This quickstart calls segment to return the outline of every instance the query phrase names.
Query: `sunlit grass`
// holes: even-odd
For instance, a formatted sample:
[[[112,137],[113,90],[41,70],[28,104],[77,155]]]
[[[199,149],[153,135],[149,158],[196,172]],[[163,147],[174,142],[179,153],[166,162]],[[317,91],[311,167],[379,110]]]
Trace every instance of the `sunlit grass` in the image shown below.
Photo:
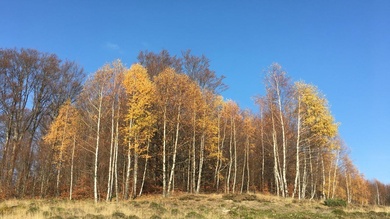
[[[129,218],[133,219],[142,218],[251,218],[390,218],[390,208],[381,206],[366,206],[350,205],[346,207],[326,207],[322,201],[299,200],[289,198],[285,199],[271,196],[257,194],[229,195],[210,194],[203,195],[177,194],[167,198],[164,198],[159,195],[146,196],[138,198],[134,200],[114,202],[107,202],[103,201],[96,204],[91,200],[79,200],[73,201],[56,199],[32,200],[8,200],[0,203],[0,218],[21,218],[25,219],[32,218],[36,219],[45,218],[59,219],[66,218]]]

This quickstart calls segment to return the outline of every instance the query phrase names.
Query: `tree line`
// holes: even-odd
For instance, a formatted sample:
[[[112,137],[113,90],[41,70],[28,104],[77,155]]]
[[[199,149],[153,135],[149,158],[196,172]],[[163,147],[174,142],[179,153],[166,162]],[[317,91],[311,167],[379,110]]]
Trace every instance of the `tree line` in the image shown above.
[[[178,56],[172,56],[165,49],[158,53],[143,51],[139,53],[138,62],[128,68],[119,60],[105,65],[86,78],[82,68],[73,62],[60,60],[56,55],[43,53],[30,49],[0,49],[0,111],[0,198],[51,197],[65,197],[71,199],[92,198],[96,201],[132,199],[145,194],[161,194],[166,197],[176,192],[199,193],[236,193],[259,192],[300,199],[315,199],[342,198],[350,203],[388,205],[390,201],[390,186],[375,180],[367,181],[349,158],[348,150],[338,133],[338,124],[331,114],[327,100],[317,87],[301,81],[293,82],[279,64],[275,63],[269,66],[264,77],[265,95],[256,97],[255,101],[259,108],[258,114],[241,108],[232,100],[225,100],[220,94],[228,87],[223,83],[224,76],[219,76],[210,67],[210,61],[206,56],[194,56],[189,49]]]

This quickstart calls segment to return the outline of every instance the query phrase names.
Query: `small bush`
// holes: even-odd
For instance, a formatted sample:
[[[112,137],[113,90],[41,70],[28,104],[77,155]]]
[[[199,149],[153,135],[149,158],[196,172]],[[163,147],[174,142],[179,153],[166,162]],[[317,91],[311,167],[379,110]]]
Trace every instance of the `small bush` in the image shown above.
[[[133,201],[135,202],[132,202],[132,205],[135,207],[141,207],[141,204],[137,202]]]
[[[49,219],[64,219],[60,216],[59,215],[55,216],[49,217]]]
[[[96,215],[88,214],[86,215],[82,218],[87,219],[102,219],[107,218],[102,215]]]
[[[137,216],[135,215],[131,215],[126,218],[130,219],[141,219]]]
[[[156,215],[153,215],[149,218],[152,219],[160,219],[162,218]]]
[[[82,209],[78,208],[74,208],[70,210],[74,215],[84,215],[85,213],[86,212]]]
[[[174,215],[178,215],[179,211],[178,209],[174,208],[175,209],[171,209],[171,214]]]
[[[155,203],[156,202],[151,202],[149,206],[149,208],[154,209],[157,213],[162,214],[166,212],[167,210],[159,204]]]
[[[204,216],[198,213],[192,211],[192,212],[187,213],[185,217],[186,218],[197,218],[195,219],[202,218],[206,218]]]
[[[231,200],[235,202],[248,201],[253,201],[257,200],[257,197],[255,195],[245,194],[226,194],[222,196],[222,199],[227,200]]]
[[[339,199],[328,199],[324,201],[324,204],[329,207],[345,207],[347,206],[347,202],[345,200]]]
[[[126,215],[123,213],[119,211],[117,211],[112,214],[112,218],[126,218]]]
[[[33,203],[31,204],[30,204],[29,208],[26,213],[26,214],[30,215],[34,215],[35,214],[39,211],[39,207],[34,203]]]
[[[4,215],[13,213],[13,209],[14,211],[13,207],[4,206],[0,208],[0,215],[2,216]]]
[[[189,194],[191,195],[186,195],[179,198],[179,200],[184,201],[191,200],[200,201],[206,197],[199,195]]]

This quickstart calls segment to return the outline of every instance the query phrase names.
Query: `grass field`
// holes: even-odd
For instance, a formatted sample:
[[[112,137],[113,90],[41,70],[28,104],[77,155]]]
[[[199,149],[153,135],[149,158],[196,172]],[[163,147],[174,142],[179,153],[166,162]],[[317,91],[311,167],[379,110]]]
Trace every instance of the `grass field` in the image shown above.
[[[345,208],[327,207],[323,202],[303,200],[284,199],[273,196],[247,194],[243,195],[220,195],[216,194],[200,195],[176,194],[168,198],[163,198],[159,195],[149,196],[144,196],[131,201],[109,202],[101,202],[96,204],[91,200],[79,200],[75,201],[46,199],[44,200],[9,200],[0,202],[0,218],[21,218],[25,219],[32,218],[51,218],[56,219],[69,218],[85,218],[89,219],[98,218],[127,218],[131,219],[142,218],[231,218],[315,218],[390,218],[390,207],[372,206],[358,206],[350,205]]]

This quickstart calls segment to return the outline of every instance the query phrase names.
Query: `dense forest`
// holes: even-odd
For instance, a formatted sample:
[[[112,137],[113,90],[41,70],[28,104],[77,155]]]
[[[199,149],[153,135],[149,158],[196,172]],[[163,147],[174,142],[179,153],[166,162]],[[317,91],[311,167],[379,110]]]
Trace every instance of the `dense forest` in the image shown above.
[[[0,199],[15,198],[46,198],[59,197],[71,199],[93,198],[95,201],[133,199],[144,194],[160,194],[168,196],[176,192],[199,193],[235,193],[258,192],[299,199],[318,199],[339,198],[351,203],[364,204],[390,205],[390,186],[375,180],[367,180],[354,165],[349,156],[347,147],[338,133],[338,124],[331,114],[327,100],[317,87],[301,81],[293,82],[279,64],[271,64],[264,75],[265,95],[256,97],[258,113],[240,108],[236,102],[224,99],[221,94],[228,87],[223,83],[224,76],[218,76],[210,67],[210,60],[204,56],[195,56],[188,50],[177,56],[171,56],[167,50],[156,53],[145,51],[138,53],[138,63],[127,67],[119,60],[106,64],[94,73],[87,76],[75,62],[63,61],[53,54],[49,54],[30,49],[0,49]],[[264,89],[259,82],[259,93]]]

